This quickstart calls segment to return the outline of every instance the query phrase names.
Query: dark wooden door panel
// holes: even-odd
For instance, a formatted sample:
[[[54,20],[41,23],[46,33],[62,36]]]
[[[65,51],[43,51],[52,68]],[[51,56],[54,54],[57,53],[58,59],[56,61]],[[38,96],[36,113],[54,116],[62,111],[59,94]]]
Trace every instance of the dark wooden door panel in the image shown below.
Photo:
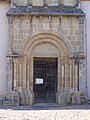
[[[34,93],[34,102],[56,102],[56,98],[57,84],[57,59],[47,58],[34,58],[34,73],[33,71],[34,79],[33,87]],[[43,79],[43,83],[41,84],[37,84],[36,81],[37,77],[39,79]]]
[[[44,83],[42,84],[38,84],[36,83],[36,79],[41,79],[45,80],[45,72],[46,74],[45,70],[46,72],[45,67],[45,60],[40,58],[38,59],[39,58],[34,58],[34,87],[33,85],[34,93],[34,101],[37,102],[45,102],[45,88]],[[44,81],[43,80],[43,82],[44,82]]]
[[[46,62],[46,102],[56,102],[56,92],[57,78],[57,59],[47,59]]]

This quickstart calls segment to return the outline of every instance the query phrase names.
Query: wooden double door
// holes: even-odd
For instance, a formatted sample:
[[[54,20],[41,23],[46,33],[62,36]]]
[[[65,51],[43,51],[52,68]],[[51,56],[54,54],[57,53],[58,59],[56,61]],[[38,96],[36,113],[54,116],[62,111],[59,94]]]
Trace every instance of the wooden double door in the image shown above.
[[[34,98],[34,102],[39,103],[55,103],[56,101],[57,84],[57,70],[58,72],[57,68],[58,60],[57,58],[34,58],[33,72],[34,80],[33,84]]]

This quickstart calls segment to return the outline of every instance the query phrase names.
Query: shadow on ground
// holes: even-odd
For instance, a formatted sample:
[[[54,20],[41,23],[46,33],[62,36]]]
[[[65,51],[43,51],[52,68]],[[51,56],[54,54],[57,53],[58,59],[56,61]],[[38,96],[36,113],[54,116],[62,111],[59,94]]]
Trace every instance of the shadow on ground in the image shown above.
[[[35,104],[31,106],[0,106],[0,109],[5,109],[5,110],[9,109],[18,110],[90,110],[90,105],[81,105],[67,106],[63,106],[53,105],[49,104],[51,105],[45,104]]]

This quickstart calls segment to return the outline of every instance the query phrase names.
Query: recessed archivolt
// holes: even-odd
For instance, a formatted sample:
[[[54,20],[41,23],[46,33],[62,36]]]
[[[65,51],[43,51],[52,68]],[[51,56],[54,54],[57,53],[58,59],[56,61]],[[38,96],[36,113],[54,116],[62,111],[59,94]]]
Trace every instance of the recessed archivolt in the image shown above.
[[[51,48],[53,47],[53,49],[52,50],[53,52],[56,52],[54,51],[55,49],[57,49],[57,53],[59,53],[60,56],[60,50],[61,48],[60,49],[58,43],[55,40],[52,40],[52,39],[43,39],[43,38],[33,42],[30,46],[30,47],[28,47],[28,51],[27,52],[28,55],[31,55],[31,53],[33,53],[33,51],[36,47],[38,48],[38,47],[41,47],[42,48],[42,45],[43,45],[43,49],[46,49],[47,50],[49,46]],[[41,51],[43,53],[43,50]],[[50,51],[47,51],[49,53]],[[41,46],[40,45],[41,45]],[[38,47],[37,47],[38,46]],[[49,49],[50,50],[50,49]],[[54,49],[54,50],[53,49]],[[38,51],[38,50],[37,50]]]
[[[21,53],[25,55],[31,55],[31,52],[34,47],[38,44],[43,42],[47,42],[51,43],[57,47],[60,53],[62,53],[62,56],[65,56],[69,53],[73,51],[72,47],[70,43],[67,38],[66,38],[63,36],[56,33],[46,32],[45,33],[41,33],[33,34],[33,35],[28,37],[21,45],[20,48],[19,47]]]
[[[62,44],[61,44],[57,41],[54,39],[52,39],[48,37],[46,38],[42,38],[36,39],[32,42],[27,44],[27,48],[26,46],[23,50],[23,54],[25,55],[29,55],[30,56],[31,55],[31,51],[32,51],[34,47],[41,43],[50,43],[57,47],[59,51],[59,54],[60,52],[63,57],[65,53],[66,55],[68,53],[68,49],[66,47],[64,48]]]
[[[35,44],[37,45],[33,47],[31,51],[31,56],[36,57],[57,57],[57,58],[61,56],[61,54],[58,48],[56,47],[58,46],[54,46],[56,45],[49,42],[45,41],[47,42],[40,42],[39,40],[38,44]],[[29,51],[28,54],[29,56]]]

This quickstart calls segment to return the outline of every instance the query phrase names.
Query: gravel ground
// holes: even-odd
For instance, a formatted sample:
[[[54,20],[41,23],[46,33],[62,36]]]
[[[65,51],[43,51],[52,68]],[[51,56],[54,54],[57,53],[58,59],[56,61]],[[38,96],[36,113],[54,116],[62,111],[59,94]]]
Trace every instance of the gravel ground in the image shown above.
[[[90,120],[90,105],[86,105],[80,106],[82,105],[76,106],[69,106],[67,107],[63,106],[65,107],[57,106],[39,105],[35,105],[33,106],[27,106],[11,107],[0,107],[0,120]]]

